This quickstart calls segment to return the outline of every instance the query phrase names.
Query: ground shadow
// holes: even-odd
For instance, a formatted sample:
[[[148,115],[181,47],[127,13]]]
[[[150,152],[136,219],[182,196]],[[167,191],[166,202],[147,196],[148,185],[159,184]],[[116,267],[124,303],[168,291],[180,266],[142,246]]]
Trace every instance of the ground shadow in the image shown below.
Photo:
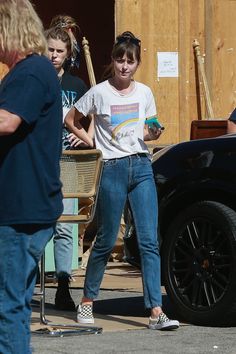
[[[128,316],[137,317],[146,317],[150,315],[150,310],[145,310],[144,305],[143,296],[130,296],[128,297],[122,297],[110,299],[100,300],[96,300],[94,303],[94,312],[98,314],[107,315],[125,316],[130,317]],[[174,309],[171,305],[167,295],[162,296],[163,304],[163,310],[168,316],[173,318],[177,318],[177,314],[175,313]],[[181,320],[180,318],[177,319]]]

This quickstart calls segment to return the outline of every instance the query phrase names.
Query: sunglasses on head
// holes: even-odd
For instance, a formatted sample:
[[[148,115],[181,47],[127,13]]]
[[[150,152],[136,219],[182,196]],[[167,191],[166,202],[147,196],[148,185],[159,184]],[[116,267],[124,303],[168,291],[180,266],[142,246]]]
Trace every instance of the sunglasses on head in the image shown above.
[[[117,37],[119,38],[117,39],[115,44],[118,44],[126,42],[128,43],[129,42],[135,44],[135,45],[140,46],[141,41],[137,38],[135,38],[124,36],[119,36],[121,37]]]

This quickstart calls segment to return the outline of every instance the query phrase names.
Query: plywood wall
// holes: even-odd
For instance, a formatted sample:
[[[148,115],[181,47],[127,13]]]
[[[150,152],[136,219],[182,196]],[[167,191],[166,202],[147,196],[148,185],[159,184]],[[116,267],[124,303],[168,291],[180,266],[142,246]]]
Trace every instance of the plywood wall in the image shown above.
[[[3,77],[7,74],[9,70],[7,66],[8,65],[6,65],[1,62],[0,63],[0,79],[1,81]]]
[[[195,119],[207,119],[202,79],[198,80],[198,70],[192,45],[194,39],[198,39],[204,62],[205,70],[214,114],[214,118],[227,118],[236,104],[236,39],[234,21],[236,10],[236,0],[230,0],[115,0],[115,31],[117,35],[126,30],[131,30],[142,40],[142,63],[136,75],[136,79],[148,84],[154,92],[158,109],[160,121],[165,125],[166,129],[159,142],[165,144],[174,143],[189,139],[191,121]],[[157,77],[157,52],[178,52],[179,62],[179,77]]]
[[[46,12],[42,1],[34,0],[37,10],[45,23],[56,13],[66,12],[71,15],[76,17],[89,40],[95,72],[98,80],[105,64],[110,62],[110,51],[113,43],[114,29],[116,35],[126,30],[131,30],[142,40],[142,62],[135,78],[145,83],[151,87],[154,93],[158,109],[159,118],[166,128],[159,142],[161,144],[169,144],[189,139],[191,121],[195,119],[208,119],[206,110],[202,79],[198,82],[197,67],[192,45],[194,38],[199,41],[204,63],[214,116],[216,119],[227,118],[236,105],[236,33],[235,28],[236,0],[102,0],[102,8],[99,1],[95,12],[97,21],[106,25],[99,27],[94,19],[87,21],[85,9],[93,6],[92,0],[85,1],[81,0],[78,8],[78,0],[68,0],[66,7],[58,2],[56,11],[54,6],[48,7]],[[164,77],[158,79],[157,74],[158,63],[156,54],[160,52],[177,52],[179,60],[179,76],[170,78]],[[0,65],[0,78],[5,72],[6,68]],[[88,36],[86,21],[91,32]],[[80,74],[84,72],[81,67]],[[95,48],[97,41],[99,45]],[[85,24],[81,24],[84,19]],[[101,44],[98,39],[102,40]]]

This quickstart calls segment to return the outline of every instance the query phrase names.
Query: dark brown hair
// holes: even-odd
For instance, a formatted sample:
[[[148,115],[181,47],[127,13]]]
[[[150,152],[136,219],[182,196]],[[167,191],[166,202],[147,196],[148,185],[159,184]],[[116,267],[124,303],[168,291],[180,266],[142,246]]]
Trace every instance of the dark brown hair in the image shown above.
[[[124,32],[120,35],[116,37],[116,40],[113,47],[111,55],[112,59],[116,59],[121,58],[126,54],[129,59],[132,60],[136,59],[138,61],[138,65],[141,61],[141,41],[137,38],[134,36],[132,32],[127,31],[125,32]]]
[[[79,44],[76,37],[80,33],[80,29],[78,25],[73,17],[66,15],[60,14],[55,16],[54,16],[51,21],[50,28],[58,28],[59,30],[63,30],[68,33],[69,36],[71,41],[70,52],[70,56],[69,60],[67,60],[66,64],[66,68],[70,70],[71,68],[75,66],[79,69],[80,61],[80,49]]]
[[[116,40],[113,46],[111,54],[111,58],[114,60],[122,58],[126,54],[128,58],[129,59],[133,61],[135,58],[138,62],[139,65],[141,61],[141,41],[136,37],[135,37],[133,33],[129,31],[125,31],[120,35],[116,37]],[[111,62],[105,69],[102,78],[101,82],[102,81],[111,77],[114,75],[113,63]]]
[[[69,30],[71,30],[73,32],[74,36],[78,33],[76,32],[80,32],[80,29],[74,18],[70,17],[72,16],[64,15],[60,14],[53,17],[52,19],[49,27],[60,27],[68,31]]]

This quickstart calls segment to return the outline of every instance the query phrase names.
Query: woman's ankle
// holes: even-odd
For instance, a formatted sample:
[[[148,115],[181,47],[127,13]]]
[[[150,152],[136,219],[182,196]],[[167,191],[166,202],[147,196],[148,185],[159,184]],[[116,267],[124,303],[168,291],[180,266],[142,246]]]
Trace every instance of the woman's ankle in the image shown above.
[[[81,304],[93,304],[93,300],[86,297],[83,297],[81,301]]]
[[[151,309],[151,318],[156,318],[163,312],[161,307],[157,306],[159,307],[155,307]]]

